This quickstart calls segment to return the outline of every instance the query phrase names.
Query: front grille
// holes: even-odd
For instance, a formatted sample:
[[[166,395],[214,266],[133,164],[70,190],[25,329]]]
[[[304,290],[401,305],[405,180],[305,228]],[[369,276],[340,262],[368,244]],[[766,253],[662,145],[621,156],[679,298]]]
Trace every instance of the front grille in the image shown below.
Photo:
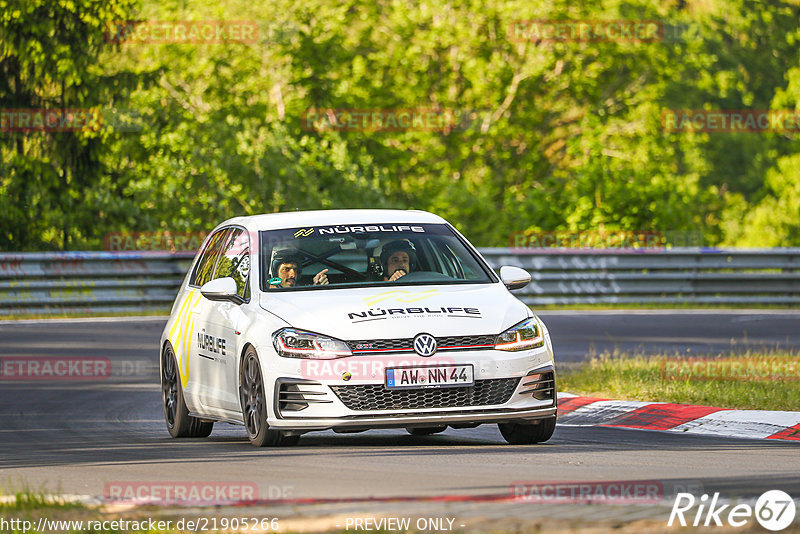
[[[331,386],[331,388],[347,408],[357,411],[377,410],[426,409],[458,407],[485,406],[507,403],[517,386],[521,378],[505,378],[499,379],[477,380],[473,387],[460,387],[395,390],[386,389],[382,384]]]
[[[464,336],[449,336],[440,338],[436,338],[440,348],[450,348],[476,346],[495,346],[496,335],[466,335]]]
[[[397,350],[413,350],[413,339],[409,338],[410,339],[393,339],[371,340],[366,340],[348,341],[347,343],[353,353],[366,353],[380,350],[384,351]]]
[[[388,339],[366,340],[346,341],[353,354],[367,354],[401,352],[408,352],[413,351],[413,338],[400,338],[396,339]],[[495,344],[496,335],[468,335],[466,336],[453,336],[437,337],[438,350],[470,350],[493,347]]]

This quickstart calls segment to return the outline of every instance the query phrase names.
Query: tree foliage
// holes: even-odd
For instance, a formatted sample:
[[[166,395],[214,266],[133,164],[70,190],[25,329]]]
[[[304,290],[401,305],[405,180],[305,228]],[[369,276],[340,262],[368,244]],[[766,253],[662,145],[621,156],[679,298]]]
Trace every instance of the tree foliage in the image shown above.
[[[800,4],[787,0],[723,0],[658,2],[652,0],[522,1],[403,2],[396,0],[222,1],[211,4],[194,0],[0,0],[0,108],[99,108],[109,120],[100,130],[72,132],[0,132],[0,250],[97,248],[108,231],[205,230],[229,216],[301,209],[380,207],[427,209],[447,217],[479,245],[504,246],[511,233],[526,230],[702,230],[709,244],[780,246],[800,244],[800,146],[795,133],[694,133],[665,131],[661,115],[669,109],[800,109]],[[255,21],[259,29],[256,42],[142,42],[108,39],[108,27],[126,21]],[[458,117],[451,127],[392,131],[315,128],[306,119],[308,110],[440,110]],[[523,38],[514,33],[515,22],[535,20],[596,21],[660,21],[666,30],[657,40],[570,40]]]

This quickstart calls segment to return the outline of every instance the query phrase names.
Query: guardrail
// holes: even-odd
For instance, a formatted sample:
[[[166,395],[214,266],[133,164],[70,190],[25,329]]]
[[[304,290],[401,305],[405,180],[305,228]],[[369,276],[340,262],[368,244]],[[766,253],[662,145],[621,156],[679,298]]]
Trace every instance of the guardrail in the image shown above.
[[[800,303],[800,249],[678,249],[662,250],[646,249],[582,250],[551,249],[530,251],[522,249],[488,248],[480,251],[496,270],[502,265],[520,266],[532,274],[532,283],[515,293],[530,305],[612,303],[683,303],[726,304],[739,303],[791,305]],[[133,312],[168,311],[179,286],[193,258],[192,253],[132,252],[67,252],[63,253],[38,253],[0,254],[0,315]]]
[[[180,284],[191,263],[195,253],[140,252],[65,252],[61,253],[38,253],[0,254],[0,315],[144,312],[159,311],[168,312]]]
[[[513,265],[526,269],[532,276],[532,281],[527,287],[516,292],[524,302],[534,305],[558,304],[631,303],[773,304],[786,305],[800,303],[800,248],[768,249],[718,249],[704,248],[593,250],[561,250],[527,252],[519,249],[495,249],[482,249],[482,254],[492,266]]]

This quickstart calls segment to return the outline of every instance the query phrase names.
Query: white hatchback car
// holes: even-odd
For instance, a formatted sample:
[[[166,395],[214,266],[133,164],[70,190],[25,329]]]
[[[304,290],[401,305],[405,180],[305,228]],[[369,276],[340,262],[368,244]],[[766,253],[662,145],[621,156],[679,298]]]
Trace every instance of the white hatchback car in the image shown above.
[[[180,288],[161,339],[161,375],[164,415],[172,437],[206,437],[216,421],[244,425],[253,445],[294,445],[304,432],[330,429],[341,433],[403,426],[413,435],[435,434],[448,428],[468,428],[496,422],[508,443],[527,444],[549,440],[556,423],[555,367],[551,341],[545,325],[508,290],[526,286],[531,276],[519,267],[501,267],[499,279],[477,250],[445,220],[428,212],[389,210],[339,210],[283,213],[230,219],[215,228],[204,242]]]

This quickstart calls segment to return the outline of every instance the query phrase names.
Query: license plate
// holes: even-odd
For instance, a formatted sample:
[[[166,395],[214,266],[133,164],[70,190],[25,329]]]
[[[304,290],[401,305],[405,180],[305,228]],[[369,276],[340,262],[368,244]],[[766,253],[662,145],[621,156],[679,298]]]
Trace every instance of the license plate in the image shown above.
[[[474,386],[473,365],[447,365],[445,366],[413,367],[387,368],[386,373],[386,387],[390,389],[412,389]]]

